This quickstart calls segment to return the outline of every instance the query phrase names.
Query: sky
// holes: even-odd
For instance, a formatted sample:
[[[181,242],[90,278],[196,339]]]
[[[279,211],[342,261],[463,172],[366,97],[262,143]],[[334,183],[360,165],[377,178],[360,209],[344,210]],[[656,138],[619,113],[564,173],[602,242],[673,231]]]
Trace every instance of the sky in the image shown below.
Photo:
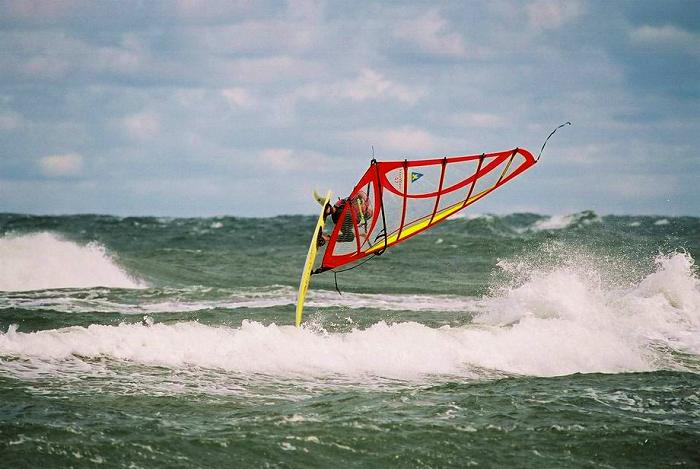
[[[700,3],[693,1],[383,1],[164,1],[0,0],[0,212],[51,214],[89,213],[173,216],[264,216],[317,213],[311,190],[347,195],[366,169],[374,151],[379,160],[474,154],[522,147],[536,153],[549,132],[561,122],[572,121],[550,140],[539,164],[469,209],[474,213],[530,212],[560,215],[590,209],[602,214],[700,215]]]

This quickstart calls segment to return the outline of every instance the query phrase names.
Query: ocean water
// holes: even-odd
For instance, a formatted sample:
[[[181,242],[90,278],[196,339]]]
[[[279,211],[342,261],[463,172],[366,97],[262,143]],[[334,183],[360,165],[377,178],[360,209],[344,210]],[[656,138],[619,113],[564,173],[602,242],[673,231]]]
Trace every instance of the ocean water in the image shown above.
[[[314,217],[238,218],[123,218],[90,215],[50,217],[0,213],[0,467],[389,467],[505,466],[512,467],[697,467],[700,463],[700,279],[695,261],[700,253],[700,218],[688,217],[601,216],[584,212],[552,217],[530,214],[472,216],[449,221],[338,277],[339,295],[331,272],[313,278],[303,328],[293,328],[294,299]]]

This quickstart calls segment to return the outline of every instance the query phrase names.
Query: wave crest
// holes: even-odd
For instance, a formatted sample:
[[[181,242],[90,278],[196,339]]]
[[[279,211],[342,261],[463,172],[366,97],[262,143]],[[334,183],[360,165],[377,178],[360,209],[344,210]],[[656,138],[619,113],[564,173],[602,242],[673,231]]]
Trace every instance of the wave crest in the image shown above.
[[[143,288],[143,284],[126,273],[106,251],[104,247],[97,243],[82,245],[63,239],[54,233],[45,232],[0,237],[0,291],[23,291],[56,288],[110,287],[117,288]]]

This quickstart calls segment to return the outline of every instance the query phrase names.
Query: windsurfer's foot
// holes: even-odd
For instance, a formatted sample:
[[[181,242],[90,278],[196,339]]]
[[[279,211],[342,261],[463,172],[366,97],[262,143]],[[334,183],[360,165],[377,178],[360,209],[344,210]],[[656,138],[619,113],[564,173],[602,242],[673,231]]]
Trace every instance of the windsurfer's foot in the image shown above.
[[[321,232],[319,231],[317,238],[317,247],[320,247],[326,244],[326,239],[325,235]]]
[[[317,246],[320,247],[325,245],[326,243],[330,238],[330,236],[323,233],[319,233],[319,235],[317,238]]]

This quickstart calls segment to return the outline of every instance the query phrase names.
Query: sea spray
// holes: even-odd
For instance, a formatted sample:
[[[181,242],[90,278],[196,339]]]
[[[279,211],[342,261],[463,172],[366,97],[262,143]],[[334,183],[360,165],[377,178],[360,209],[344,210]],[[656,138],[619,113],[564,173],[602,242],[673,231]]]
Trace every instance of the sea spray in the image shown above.
[[[698,353],[700,342],[700,284],[692,257],[686,252],[660,255],[655,258],[655,270],[636,282],[628,283],[629,276],[623,260],[601,259],[578,248],[567,250],[562,243],[554,248],[550,245],[543,246],[543,256],[530,253],[522,259],[514,259],[498,263],[508,280],[492,287],[491,292],[481,303],[482,312],[475,318],[474,323],[511,328],[512,334],[532,339],[532,346],[536,351],[553,342],[563,342],[567,348],[574,344],[578,356],[591,358],[605,349],[605,358],[598,363],[599,371],[608,371],[616,366],[629,366],[628,371],[654,368],[657,363],[674,363],[657,355],[671,351]],[[561,350],[549,346],[550,353],[561,356]],[[558,258],[550,256],[554,250],[560,254]],[[541,358],[542,364],[548,361],[548,355]],[[658,350],[657,344],[664,344],[664,350]]]

